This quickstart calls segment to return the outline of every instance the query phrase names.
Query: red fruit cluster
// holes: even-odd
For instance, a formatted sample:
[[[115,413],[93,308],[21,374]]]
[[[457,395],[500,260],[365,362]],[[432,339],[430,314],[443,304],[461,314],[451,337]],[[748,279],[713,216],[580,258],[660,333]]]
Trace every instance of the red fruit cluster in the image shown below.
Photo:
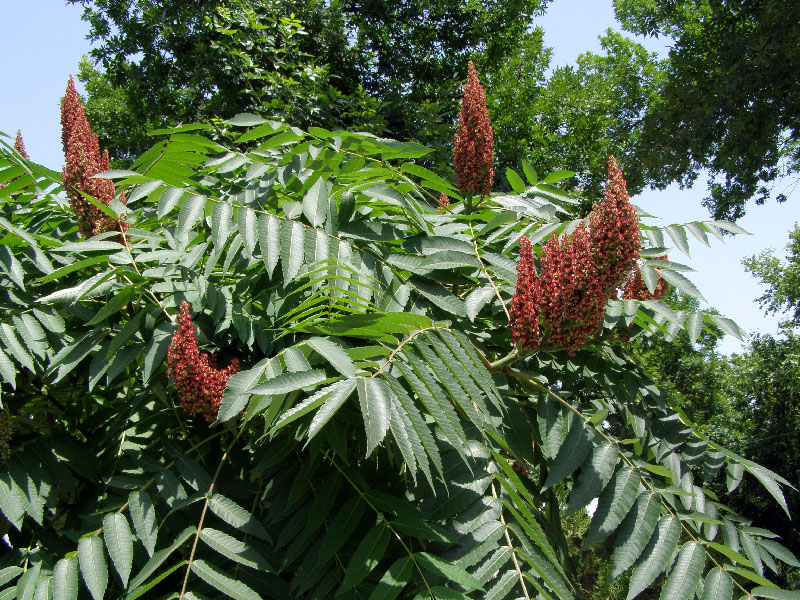
[[[30,158],[26,151],[20,129],[18,130],[16,135],[14,144],[14,148],[23,158],[27,160]]]
[[[20,129],[19,131],[18,129],[13,146],[16,151],[25,159],[28,160],[29,156],[26,151]],[[0,185],[0,190],[7,186],[10,182],[2,182]],[[12,198],[16,198],[16,196],[12,196]]]
[[[642,277],[640,268],[636,267],[630,275],[624,289],[623,294],[623,299],[650,300],[658,300],[663,298],[666,294],[669,288],[669,284],[663,279],[659,275],[657,285],[653,292],[648,289]],[[654,258],[654,260],[668,260],[668,256]]]
[[[193,323],[190,315],[188,302],[184,300],[180,304],[178,329],[172,338],[167,355],[167,374],[174,382],[177,391],[179,404],[190,415],[202,414],[209,423],[216,419],[223,392],[228,379],[239,370],[239,362],[236,358],[224,369],[217,369],[215,356],[199,350]]]
[[[61,101],[62,144],[65,156],[65,165],[62,171],[62,179],[71,207],[75,213],[79,231],[85,237],[120,229],[125,230],[129,226],[107,215],[86,200],[83,194],[88,194],[107,206],[115,195],[115,186],[110,179],[92,179],[94,175],[109,170],[109,159],[107,150],[100,152],[98,138],[91,130],[80,98],[70,76],[65,95]],[[124,204],[126,199],[121,194],[120,201]]]
[[[441,192],[437,202],[438,210],[443,211],[450,206],[450,201],[449,196]]]
[[[494,184],[493,147],[494,139],[486,102],[484,89],[480,83],[474,65],[470,60],[468,68],[468,75],[460,108],[458,128],[454,141],[454,166],[457,184],[462,193],[466,195],[489,195]]]
[[[609,162],[609,177],[604,200],[595,206],[587,220],[583,222],[570,234],[550,238],[543,247],[539,270],[537,271],[530,241],[524,237],[521,242],[516,292],[510,305],[512,340],[526,349],[535,351],[545,342],[551,347],[565,349],[573,355],[597,331],[602,323],[606,302],[616,294],[617,289],[636,262],[640,244],[640,237],[635,210],[630,204],[624,181],[615,160],[612,156]]]

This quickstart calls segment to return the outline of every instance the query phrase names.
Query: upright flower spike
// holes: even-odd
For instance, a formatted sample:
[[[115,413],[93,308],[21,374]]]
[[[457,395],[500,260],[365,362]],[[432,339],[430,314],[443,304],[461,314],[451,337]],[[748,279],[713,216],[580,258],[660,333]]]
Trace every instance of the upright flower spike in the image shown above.
[[[178,328],[172,339],[167,352],[167,374],[174,382],[180,406],[190,415],[202,414],[208,423],[216,420],[223,393],[228,379],[239,370],[239,362],[236,358],[225,369],[217,369],[216,364],[216,356],[200,351],[189,309],[189,304],[184,300],[180,304]]]
[[[603,321],[606,303],[615,296],[638,258],[640,237],[635,209],[630,204],[624,181],[615,160],[611,157],[609,168],[609,180],[604,200],[595,206],[588,218],[571,233],[551,237],[543,247],[537,275],[530,242],[525,237],[521,241],[516,291],[511,304],[512,341],[533,352],[543,345],[563,349],[572,355],[597,333]]]
[[[588,218],[592,245],[596,254],[595,262],[603,267],[598,273],[602,287],[610,292],[614,291],[627,277],[636,264],[638,258],[641,241],[636,210],[630,203],[624,179],[614,156],[609,156],[608,175],[604,200],[594,206]]]
[[[87,194],[104,204],[108,205],[115,195],[115,186],[110,179],[92,179],[93,176],[109,169],[109,162],[107,150],[101,154],[97,137],[91,130],[81,101],[71,76],[61,103],[62,143],[65,156],[65,165],[62,171],[62,179],[72,209],[76,215],[76,220],[80,233],[85,237],[120,229],[127,229],[127,225],[107,215],[86,199],[82,194]],[[124,204],[126,199],[121,194],[120,201]]]
[[[533,352],[540,346],[540,283],[535,264],[531,243],[527,237],[523,236],[520,241],[520,256],[517,268],[517,280],[515,293],[511,300],[510,315],[510,323],[513,343]]]
[[[16,135],[14,144],[14,148],[21,156],[27,160],[30,158],[25,148],[21,132],[21,130],[18,130]]]
[[[458,127],[454,141],[454,166],[457,184],[462,193],[467,196],[482,196],[490,194],[494,181],[493,152],[493,133],[486,104],[485,92],[479,80],[474,64],[470,61],[468,67],[468,74],[460,109]]]

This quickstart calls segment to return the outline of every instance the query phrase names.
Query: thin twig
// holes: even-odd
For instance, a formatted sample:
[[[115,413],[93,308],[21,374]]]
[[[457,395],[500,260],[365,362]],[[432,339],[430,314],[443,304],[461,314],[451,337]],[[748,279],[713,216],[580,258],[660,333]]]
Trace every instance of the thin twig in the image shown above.
[[[207,511],[209,501],[222,467],[229,453],[239,438],[243,430],[242,428],[237,434],[223,454],[221,458],[208,490],[201,513],[190,554],[188,560],[186,571],[181,590],[178,600],[182,600],[184,596],[189,575],[194,558],[197,545]]]
[[[508,529],[508,528],[501,509],[500,514],[500,520],[504,528],[504,531],[507,544],[512,553],[512,559],[519,578],[522,589],[526,600],[531,600],[525,583],[524,576],[520,567]],[[494,499],[498,499],[494,481],[492,481],[491,484],[492,494]]]

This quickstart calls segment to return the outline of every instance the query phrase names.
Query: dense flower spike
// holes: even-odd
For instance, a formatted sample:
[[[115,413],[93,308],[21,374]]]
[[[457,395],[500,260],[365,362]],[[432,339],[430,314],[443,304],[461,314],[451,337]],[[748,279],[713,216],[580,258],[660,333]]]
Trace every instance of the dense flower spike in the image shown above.
[[[65,165],[62,171],[62,178],[71,207],[75,213],[79,231],[85,237],[120,229],[127,229],[127,225],[105,214],[86,199],[82,194],[86,194],[107,205],[114,198],[115,190],[113,182],[108,179],[92,179],[92,176],[109,169],[109,161],[107,149],[101,155],[97,136],[92,132],[71,76],[61,103],[62,142],[65,156]],[[126,199],[121,194],[120,201],[124,204]]]
[[[648,289],[642,277],[640,268],[637,266],[630,275],[624,289],[623,294],[623,299],[650,300],[658,300],[663,298],[666,294],[669,288],[669,284],[659,275],[656,287],[652,292]],[[668,260],[668,256],[655,257],[653,260]]]
[[[441,192],[437,202],[438,210],[442,211],[446,209],[446,207],[450,207],[450,201],[449,196]]]
[[[494,181],[493,152],[493,131],[491,126],[483,87],[479,81],[474,65],[470,60],[468,68],[468,75],[460,108],[458,128],[454,141],[454,166],[457,184],[462,193],[466,195],[488,195],[491,191]]]
[[[562,348],[573,354],[595,334],[602,323],[606,303],[613,297],[638,258],[640,238],[635,210],[630,204],[624,181],[612,156],[609,166],[609,181],[604,200],[594,207],[587,220],[579,225],[572,234],[551,237],[543,247],[538,276],[530,243],[525,237],[521,241],[517,285],[511,306],[512,341],[528,350],[535,351],[544,343],[553,348]]]
[[[607,181],[604,200],[594,206],[588,218],[591,235],[591,243],[596,253],[596,262],[603,267],[598,273],[603,288],[611,291],[615,290],[635,266],[641,242],[636,211],[630,203],[624,180],[615,158],[610,156],[608,170],[609,176]]]
[[[529,350],[534,350],[538,348],[540,343],[539,323],[540,293],[540,283],[537,272],[531,244],[528,238],[523,236],[520,241],[520,256],[517,268],[517,275],[516,292],[512,298],[510,310],[511,321],[512,341]]]
[[[178,328],[169,345],[167,356],[167,374],[174,382],[177,391],[179,404],[190,415],[202,414],[209,423],[216,419],[223,392],[228,379],[239,370],[239,361],[235,359],[224,369],[217,369],[215,356],[199,350],[193,323],[190,315],[188,302],[184,300],[180,304]]]
[[[20,130],[18,130],[16,135],[14,144],[14,148],[21,156],[27,160],[30,158],[26,151],[23,140],[22,135]]]

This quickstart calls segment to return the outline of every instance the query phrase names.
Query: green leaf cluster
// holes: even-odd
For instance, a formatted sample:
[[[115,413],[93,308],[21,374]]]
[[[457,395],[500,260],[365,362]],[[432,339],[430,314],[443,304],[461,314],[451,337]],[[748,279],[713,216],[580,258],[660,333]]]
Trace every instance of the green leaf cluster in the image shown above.
[[[786,479],[707,438],[631,361],[621,336],[671,336],[682,330],[695,337],[713,322],[737,332],[736,325],[713,314],[673,310],[662,301],[611,301],[594,341],[572,357],[554,348],[527,357],[511,346],[507,310],[515,289],[518,240],[527,234],[539,253],[545,240],[577,226],[574,210],[581,200],[555,186],[564,171],[538,181],[529,165],[514,179],[514,193],[484,198],[468,213],[452,183],[418,163],[429,151],[421,145],[339,130],[299,129],[253,115],[239,115],[225,123],[237,134],[230,145],[209,138],[198,125],[172,128],[128,170],[108,172],[129,200],[115,209],[130,228],[81,241],[60,189],[58,174],[19,158],[5,143],[0,158],[0,182],[23,180],[12,196],[0,190],[1,255],[0,350],[3,414],[10,424],[11,451],[0,467],[0,526],[10,548],[0,561],[0,597],[182,598],[542,598],[568,600],[580,595],[576,555],[570,550],[560,518],[598,500],[581,547],[614,543],[613,578],[629,572],[629,599],[654,586],[688,600],[703,582],[710,596],[728,598],[732,590],[773,598],[785,595],[766,579],[762,565],[797,562],[773,533],[752,526],[711,489],[711,482],[726,477],[730,488],[752,475],[784,511]],[[222,365],[237,357],[243,369],[228,380],[215,424],[185,415],[164,367],[179,303],[190,305],[199,343]],[[684,251],[690,233],[703,239],[727,224],[708,222],[657,228],[642,223],[643,257],[661,255],[669,243]],[[699,294],[679,263],[659,261],[660,272],[685,292]],[[454,200],[446,211],[434,208],[440,192]]]

